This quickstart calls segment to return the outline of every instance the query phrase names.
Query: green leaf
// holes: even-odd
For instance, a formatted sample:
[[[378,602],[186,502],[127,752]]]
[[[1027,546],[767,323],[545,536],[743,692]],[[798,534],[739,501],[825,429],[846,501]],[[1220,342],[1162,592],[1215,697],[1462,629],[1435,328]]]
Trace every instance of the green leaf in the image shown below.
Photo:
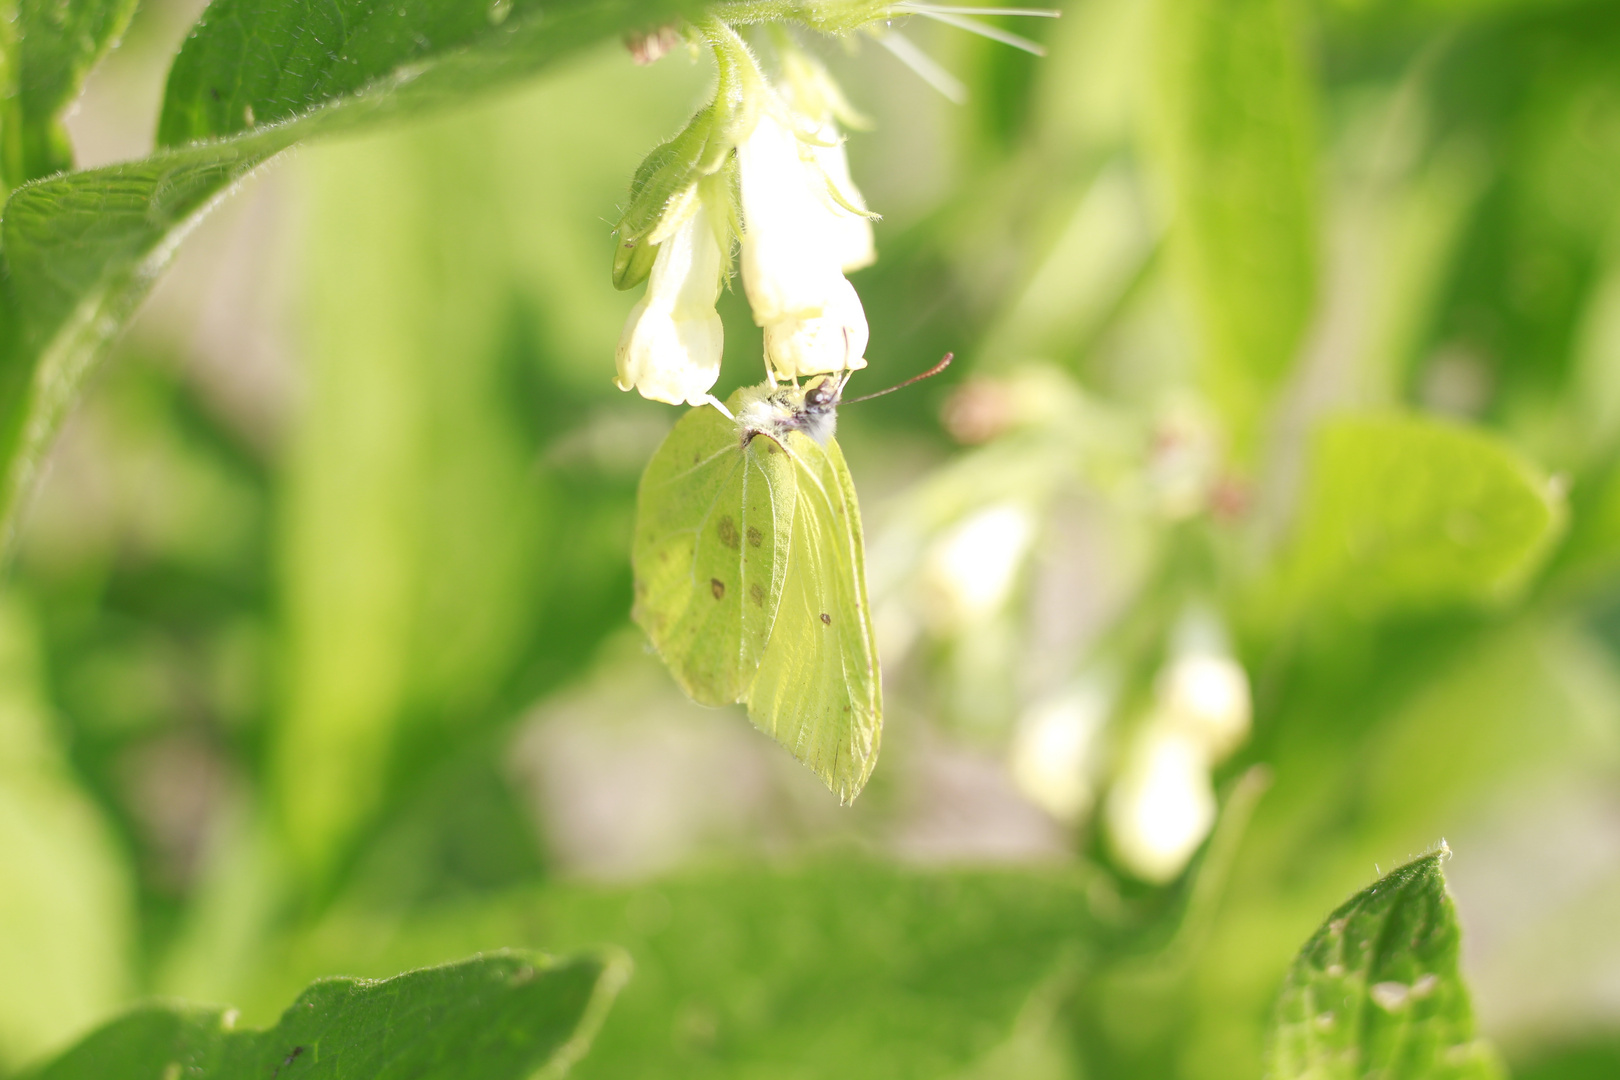
[[[1474,1038],[1474,1021],[1467,990],[1458,972],[1459,931],[1440,865],[1449,852],[1443,848],[1398,868],[1336,909],[1295,958],[1277,1003],[1267,1074],[1272,1080],[1378,1077],[1382,1080],[1483,1080],[1503,1075],[1490,1047]]]
[[[407,0],[383,5],[373,0],[279,0],[223,0],[210,6],[183,46],[170,73],[157,137],[162,146],[240,133],[268,123],[351,124],[356,105],[362,113],[418,111],[527,76],[582,45],[633,29],[657,26],[697,7],[691,0],[575,0],[560,4],[531,0],[490,0],[486,4],[453,0]]]
[[[1323,604],[1364,618],[1497,599],[1514,590],[1539,564],[1562,521],[1562,500],[1550,483],[1503,442],[1479,430],[1415,416],[1361,415],[1327,421],[1317,432],[1294,549],[1287,561],[1293,611]]]
[[[1088,900],[1091,877],[1074,869],[933,873],[827,858],[792,870],[754,868],[702,872],[631,887],[560,883],[442,906],[384,926],[358,907],[336,916],[285,955],[305,970],[388,970],[505,940],[564,950],[603,940],[620,942],[634,959],[636,973],[575,1076],[581,1080],[655,1077],[819,1080],[931,1080],[953,1076],[1007,1042],[1022,1008],[1046,981],[1075,964],[1084,936],[1095,931]]]
[[[78,173],[25,185],[6,204],[0,239],[9,272],[0,297],[0,505],[0,535],[8,542],[14,532],[16,507],[32,483],[38,464],[89,367],[131,314],[169,258],[180,237],[224,190],[289,142],[278,131],[264,138],[167,154],[138,162]]]
[[[1170,0],[1159,9],[1158,135],[1176,214],[1171,239],[1191,286],[1199,336],[1201,375],[1207,389],[1225,415],[1240,454],[1252,451],[1263,410],[1294,360],[1314,304],[1316,279],[1316,197],[1311,94],[1289,0]]]
[[[166,144],[207,137],[216,140],[161,152],[143,161],[57,177],[27,185],[14,193],[4,212],[3,243],[9,270],[0,316],[0,538],[14,532],[16,507],[86,371],[135,308],[185,232],[226,190],[271,156],[309,136],[355,129],[456,101],[521,80],[624,30],[675,18],[691,0],[609,0],[558,6],[474,7],[449,0],[423,0],[386,10],[355,0],[336,6],[300,2],[259,5],[227,0],[212,7],[186,44],[172,72],[159,135]],[[346,31],[332,25],[328,15],[338,16]]]
[[[7,127],[3,174],[10,186],[73,167],[72,147],[57,118],[76,96],[86,75],[124,32],[137,6],[137,0],[16,0],[14,86],[7,89],[16,96],[7,103],[3,124]]]
[[[509,951],[375,981],[335,977],[315,982],[268,1031],[235,1030],[235,1011],[216,1007],[148,1005],[104,1026],[57,1059],[24,1075],[27,1080],[142,1080],[185,1077],[189,1080],[259,1080],[270,1077],[342,1077],[480,1080],[562,1075],[584,1052],[628,972],[628,963],[614,955],[555,960],[538,953]]]

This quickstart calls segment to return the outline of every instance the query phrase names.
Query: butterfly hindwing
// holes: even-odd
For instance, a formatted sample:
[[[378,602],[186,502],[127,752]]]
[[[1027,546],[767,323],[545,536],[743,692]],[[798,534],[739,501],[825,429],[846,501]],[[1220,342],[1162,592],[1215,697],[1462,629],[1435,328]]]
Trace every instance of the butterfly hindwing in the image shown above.
[[[777,740],[826,782],[844,803],[853,800],[868,779],[878,753],[881,727],[880,676],[866,593],[863,541],[853,483],[837,443],[829,438],[825,447],[794,431],[783,444],[795,466],[797,507],[793,515],[785,578],[776,619],[747,700],[752,722]]]
[[[684,690],[697,702],[718,706],[744,700],[772,630],[788,565],[788,547],[795,504],[796,476],[787,454],[768,439],[755,439],[744,449],[733,423],[711,407],[689,410],[653,456],[639,486],[632,560],[636,585],[635,617]]]

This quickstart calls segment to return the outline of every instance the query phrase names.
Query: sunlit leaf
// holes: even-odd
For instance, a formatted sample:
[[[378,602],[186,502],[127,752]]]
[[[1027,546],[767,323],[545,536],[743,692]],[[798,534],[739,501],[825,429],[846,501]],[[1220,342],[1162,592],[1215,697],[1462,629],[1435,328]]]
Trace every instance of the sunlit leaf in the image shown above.
[[[585,1050],[629,971],[626,962],[613,956],[555,960],[538,953],[509,951],[376,981],[341,978],[324,979],[311,985],[269,1031],[237,1030],[234,1011],[217,1007],[153,1005],[143,1007],[100,1028],[56,1060],[25,1074],[28,1080],[145,1080],[156,1077],[232,1080],[310,1076],[476,1080],[514,1080],[561,1075]]]
[[[1502,1075],[1491,1049],[1474,1038],[1474,1022],[1467,989],[1458,972],[1459,930],[1440,866],[1444,851],[1425,856],[1396,870],[1337,908],[1296,957],[1277,1003],[1267,1076],[1274,1080],[1380,1077],[1384,1080],[1487,1080]]]
[[[1289,564],[1295,606],[1325,604],[1363,617],[1497,599],[1525,581],[1547,550],[1561,520],[1562,501],[1551,484],[1504,443],[1485,433],[1447,422],[1397,415],[1344,417],[1326,422],[1318,431],[1307,476],[1307,488]]]

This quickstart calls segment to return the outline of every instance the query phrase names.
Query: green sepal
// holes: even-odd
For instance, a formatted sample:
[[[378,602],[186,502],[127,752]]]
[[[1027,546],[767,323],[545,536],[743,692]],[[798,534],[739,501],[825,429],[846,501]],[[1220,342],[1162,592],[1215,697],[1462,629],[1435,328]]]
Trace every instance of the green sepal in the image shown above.
[[[679,134],[654,149],[641,163],[631,181],[629,203],[616,228],[621,251],[628,242],[638,241],[653,231],[662,219],[671,201],[696,179],[714,123],[715,105],[711,104],[699,111]],[[619,259],[615,257],[615,276],[617,285]],[[637,282],[630,281],[618,287],[627,289]]]
[[[613,283],[616,289],[623,291],[633,288],[647,279],[654,263],[659,244],[647,242],[645,237],[626,239],[621,238],[615,250],[613,266]]]
[[[734,147],[753,130],[763,84],[752,55],[729,28],[719,27],[709,33],[720,73],[715,99],[696,113],[681,132],[649,153],[632,178],[629,204],[615,229],[618,241],[613,268],[614,285],[621,290],[632,288],[649,276],[656,246],[640,242],[656,231],[673,201],[697,181],[720,172],[732,160]]]

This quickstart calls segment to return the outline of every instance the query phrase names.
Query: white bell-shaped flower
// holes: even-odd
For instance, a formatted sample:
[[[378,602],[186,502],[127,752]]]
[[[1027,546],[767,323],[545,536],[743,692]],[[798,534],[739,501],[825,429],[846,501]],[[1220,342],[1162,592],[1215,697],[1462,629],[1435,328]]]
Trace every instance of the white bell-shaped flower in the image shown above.
[[[846,274],[870,265],[876,260],[874,233],[871,219],[859,211],[866,210],[865,202],[852,180],[843,139],[835,122],[829,119],[822,124],[811,147],[813,161],[823,174],[828,188],[825,199],[831,214],[828,239],[842,270]]]
[[[1028,508],[1014,501],[985,507],[961,519],[933,540],[922,560],[920,580],[924,610],[934,632],[953,635],[970,626],[994,617],[1009,600],[1037,535],[1037,520]]]
[[[826,306],[842,273],[828,243],[826,207],[812,185],[812,176],[800,154],[798,137],[773,115],[762,114],[752,132],[738,147],[743,228],[741,259],[744,285],[757,324],[764,326],[785,317],[817,314]]]
[[[787,378],[841,370],[865,368],[864,354],[869,338],[868,327],[858,295],[847,279],[839,276],[826,305],[818,313],[805,316],[787,316],[764,326],[765,356],[775,372]]]
[[[660,241],[644,298],[635,305],[626,321],[617,350],[618,387],[623,390],[635,389],[644,397],[673,404],[700,405],[710,401],[710,391],[718,377],[723,349],[723,326],[715,307],[721,286],[724,256],[712,225],[710,213],[694,190],[671,211],[673,228]]]
[[[838,219],[829,206],[825,173],[801,154],[799,137],[776,117],[762,113],[752,133],[738,147],[743,224],[741,266],[744,285],[756,323],[766,329],[767,357],[777,374],[789,378],[862,367],[869,331],[859,299],[843,274],[843,254],[837,241]]]
[[[867,122],[855,112],[821,63],[799,50],[790,48],[782,53],[783,79],[781,91],[795,115],[802,121],[809,137],[801,140],[801,157],[807,152],[809,160],[820,175],[822,201],[830,212],[828,240],[845,274],[872,264],[876,257],[871,219],[867,215],[865,202],[852,180],[839,123],[863,124]]]
[[[1009,751],[1009,766],[1014,782],[1025,795],[1060,821],[1076,824],[1090,809],[1095,796],[1094,781],[1101,739],[1114,703],[1115,688],[1111,679],[1092,673],[1083,676],[1063,692],[1033,704],[1019,719]]]
[[[1195,738],[1166,724],[1150,722],[1131,747],[1124,767],[1111,789],[1106,806],[1106,824],[1112,849],[1122,865],[1144,881],[1165,884],[1179,875],[1214,825],[1217,809],[1206,748]]]
[[[1160,697],[1166,712],[1178,725],[1204,742],[1214,761],[1222,760],[1246,740],[1251,726],[1252,703],[1249,682],[1244,668],[1229,656],[1192,653],[1176,657],[1160,676]]]
[[[1191,605],[1182,614],[1174,630],[1168,662],[1160,672],[1157,687],[1160,706],[1167,720],[1203,743],[1213,762],[1222,761],[1248,738],[1252,716],[1252,695],[1247,673],[1230,652],[1226,630],[1215,610],[1201,603]]]

